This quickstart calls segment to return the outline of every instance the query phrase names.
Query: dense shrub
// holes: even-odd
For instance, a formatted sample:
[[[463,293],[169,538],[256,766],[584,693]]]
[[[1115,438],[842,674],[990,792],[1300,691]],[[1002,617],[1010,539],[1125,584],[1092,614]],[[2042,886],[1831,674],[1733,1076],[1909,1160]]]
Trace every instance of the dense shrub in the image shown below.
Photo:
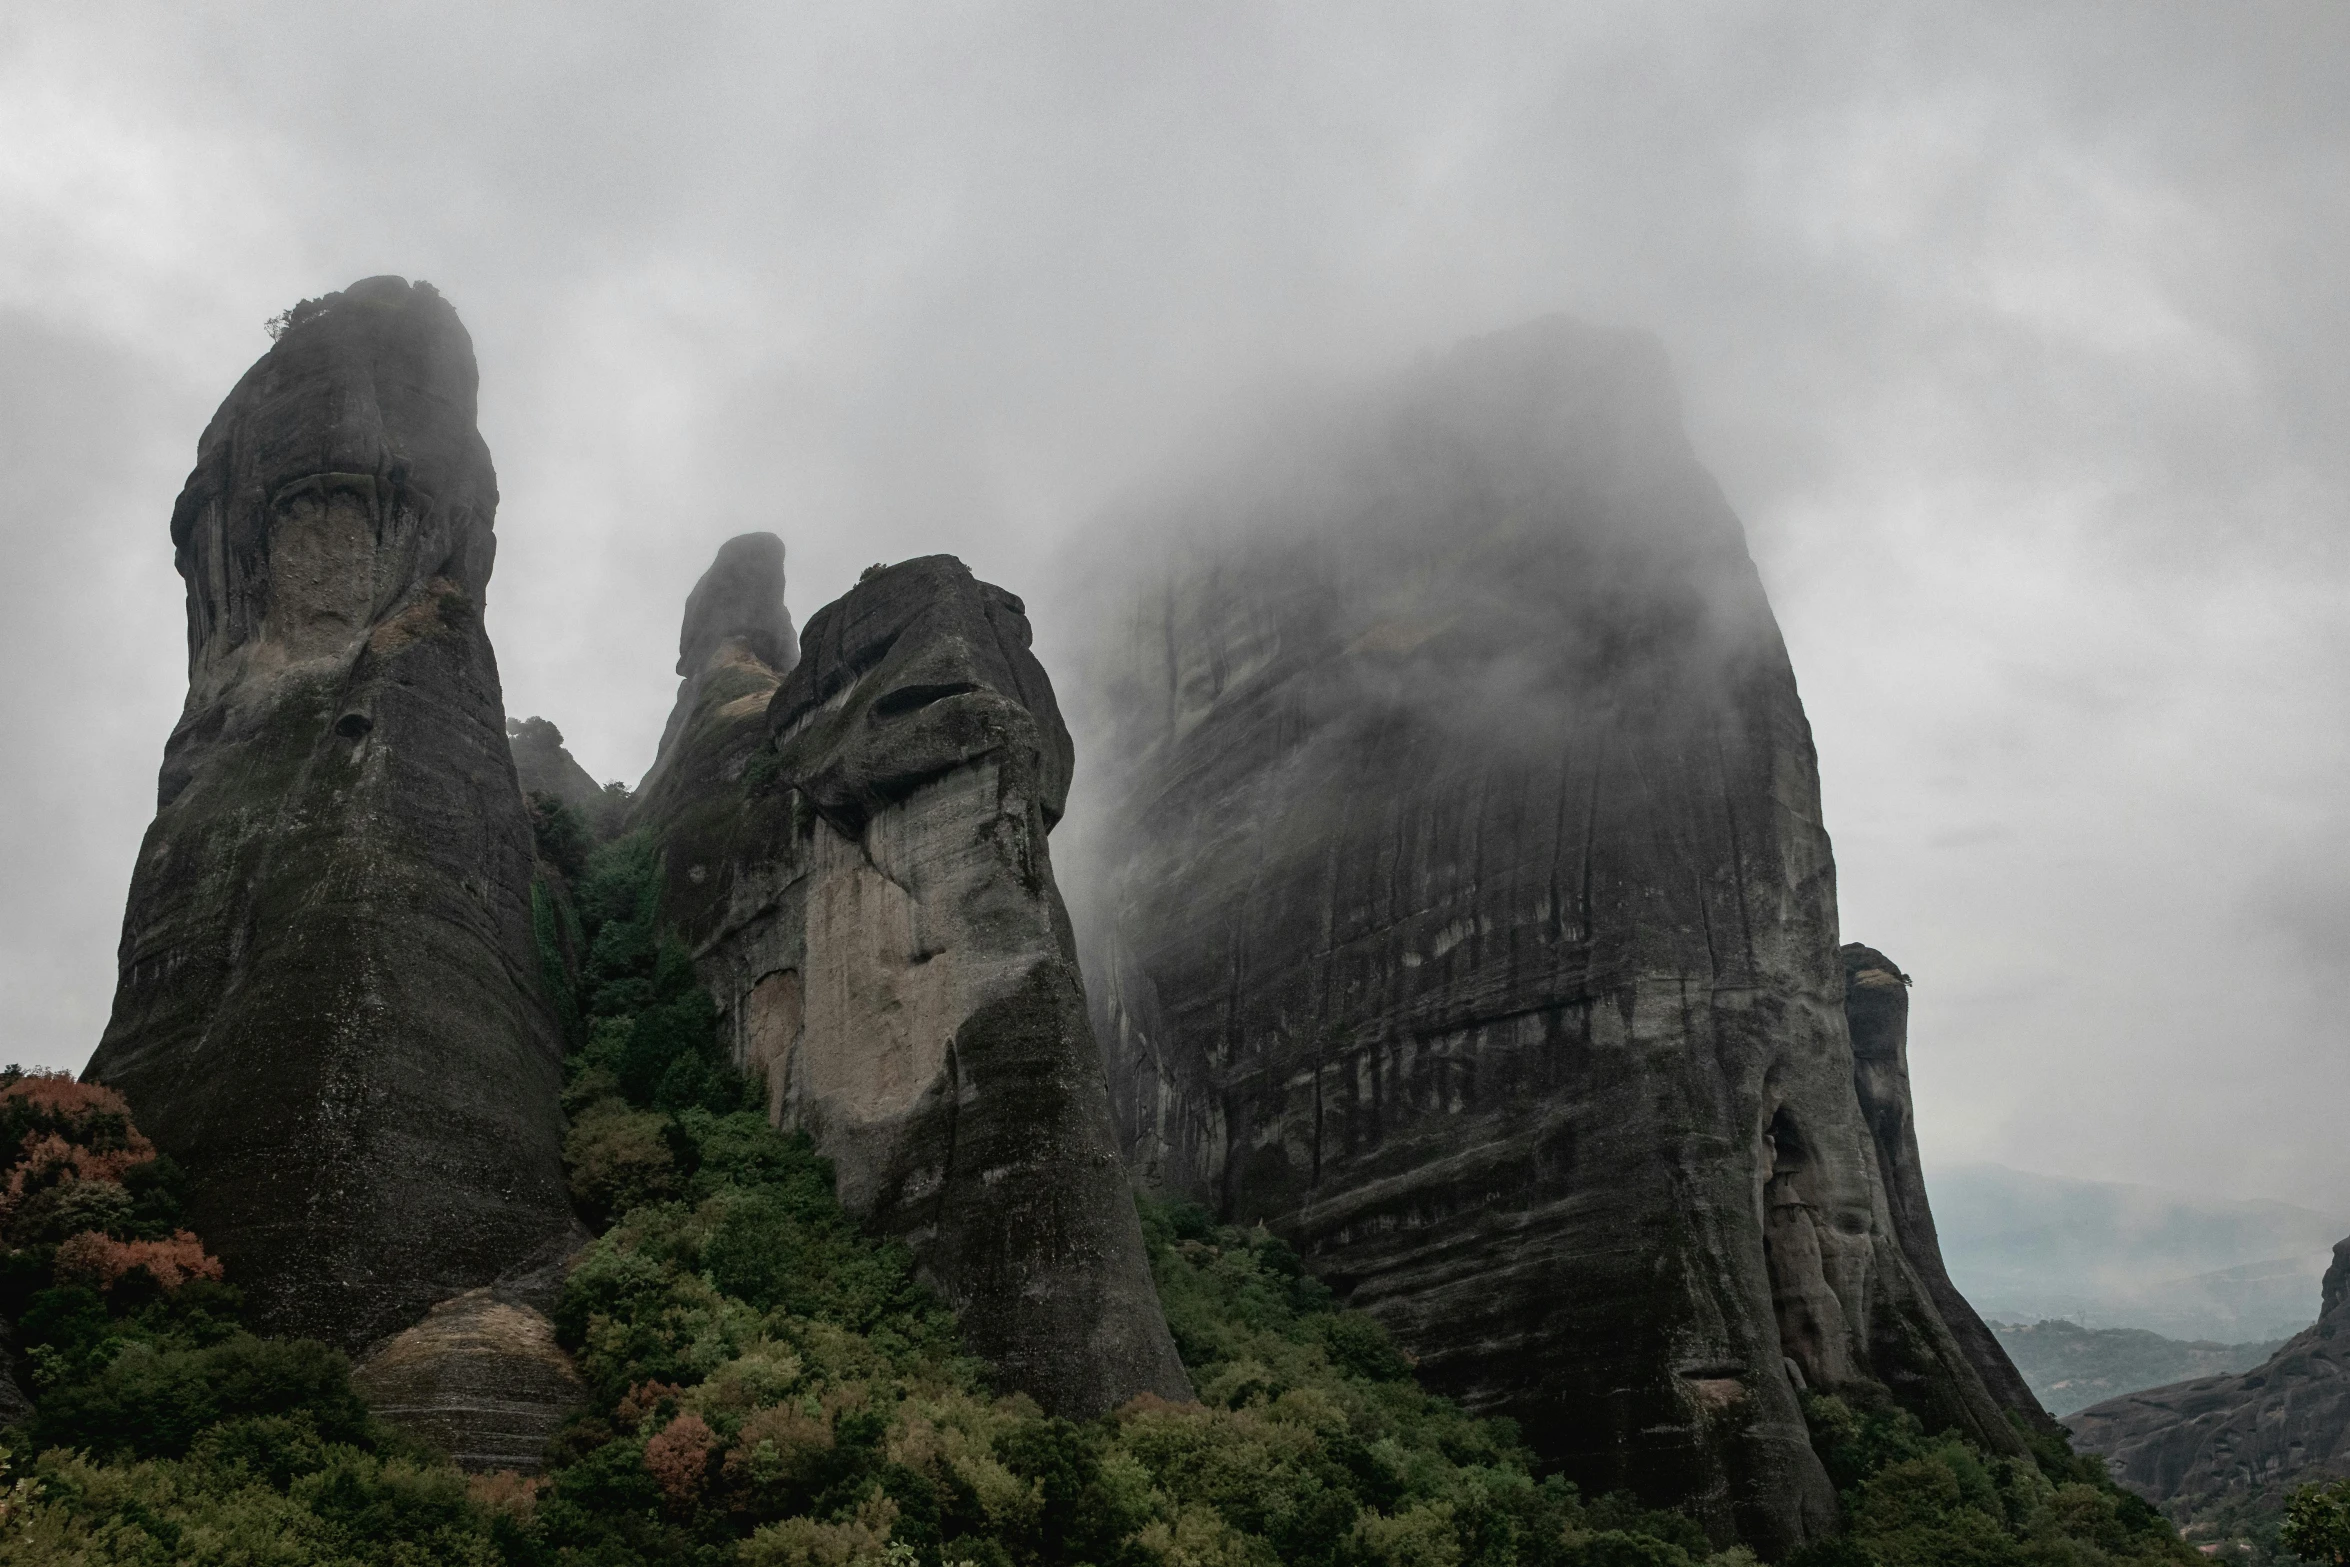
[[[42,1395],[31,1438],[41,1456],[0,1498],[0,1562],[500,1563],[566,1567],[678,1564],[1096,1567],[1753,1567],[1746,1551],[1715,1552],[1691,1519],[1540,1476],[1508,1422],[1480,1421],[1418,1387],[1410,1362],[1372,1319],[1341,1310],[1280,1239],[1186,1206],[1145,1205],[1143,1227],[1160,1296],[1200,1400],[1180,1405],[1146,1396],[1092,1423],[1048,1418],[1028,1399],[996,1393],[901,1248],[865,1238],[837,1203],[830,1168],[804,1137],[775,1130],[720,1046],[714,1011],[682,948],[659,929],[655,857],[643,839],[621,839],[558,869],[533,900],[551,987],[572,1008],[565,1156],[581,1213],[599,1233],[571,1271],[554,1316],[591,1396],[555,1441],[545,1477],[461,1477],[374,1428],[331,1352],[253,1338],[236,1324],[234,1291],[180,1260],[167,1181],[137,1184],[154,1163],[115,1104],[50,1085],[0,1108],[0,1134],[42,1162],[19,1210],[34,1268],[21,1326]],[[2032,1460],[1990,1458],[1892,1408],[1811,1399],[1814,1439],[1846,1502],[1849,1534],[1804,1553],[1806,1567],[2103,1567],[2180,1560],[2184,1549],[2157,1516],[2047,1436]],[[114,1239],[68,1255],[83,1284],[53,1276],[60,1241],[95,1232]],[[110,1178],[114,1189],[52,1198],[40,1218],[32,1197]],[[40,1142],[70,1121],[82,1155]],[[542,832],[542,859],[572,851]]]
[[[1928,1435],[1916,1419],[1881,1398],[1858,1407],[1848,1399],[1806,1395],[1805,1407],[1815,1446],[1841,1489],[1848,1527],[1844,1538],[1799,1553],[1796,1567],[1839,1567],[1856,1562],[1882,1567],[2022,1567],[2104,1567],[2108,1564],[2187,1564],[2202,1559],[2149,1504],[2109,1482],[2099,1461],[2074,1455],[2053,1433],[2026,1432],[2029,1458],[1991,1457],[1951,1434]]]

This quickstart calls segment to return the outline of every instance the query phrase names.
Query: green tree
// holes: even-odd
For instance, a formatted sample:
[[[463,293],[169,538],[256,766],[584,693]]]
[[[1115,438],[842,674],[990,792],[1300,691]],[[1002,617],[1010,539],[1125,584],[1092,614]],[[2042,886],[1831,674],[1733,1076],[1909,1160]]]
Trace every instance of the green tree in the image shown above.
[[[2307,1561],[2328,1563],[2335,1567],[2350,1567],[2350,1480],[2315,1484],[2301,1486],[2290,1498],[2279,1534],[2279,1544]]]

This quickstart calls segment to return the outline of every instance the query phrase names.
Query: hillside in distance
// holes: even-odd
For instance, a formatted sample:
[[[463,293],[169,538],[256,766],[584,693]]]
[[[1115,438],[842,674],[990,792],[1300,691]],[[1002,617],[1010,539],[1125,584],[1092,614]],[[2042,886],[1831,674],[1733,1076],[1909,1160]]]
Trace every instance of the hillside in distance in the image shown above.
[[[2334,1242],[2350,1229],[2350,1220],[2274,1201],[2233,1201],[2128,1184],[2048,1176],[1990,1164],[1964,1164],[1935,1169],[1931,1185],[1943,1252],[1952,1277],[1988,1318],[2027,1323],[2059,1318],[2091,1328],[2137,1328],[2174,1339],[2234,1345],[2288,1337],[2316,1318],[2321,1280]]]
[[[2173,1339],[2137,1328],[2088,1328],[2061,1318],[2030,1323],[1991,1322],[1991,1327],[2037,1397],[2059,1419],[2107,1399],[2188,1379],[2247,1370],[2261,1363],[2280,1346],[2283,1340],[2230,1344]]]

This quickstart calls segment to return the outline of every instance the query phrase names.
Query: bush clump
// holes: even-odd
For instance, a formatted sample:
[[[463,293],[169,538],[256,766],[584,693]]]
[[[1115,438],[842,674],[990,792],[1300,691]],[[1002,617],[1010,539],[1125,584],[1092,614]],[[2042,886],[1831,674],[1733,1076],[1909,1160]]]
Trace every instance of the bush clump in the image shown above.
[[[39,1454],[24,1473],[0,1476],[0,1562],[459,1563],[516,1567],[850,1567],[1755,1567],[1744,1549],[1716,1551],[1693,1520],[1543,1476],[1508,1422],[1479,1420],[1418,1386],[1411,1361],[1372,1319],[1342,1309],[1279,1238],[1185,1205],[1142,1207],[1154,1278],[1199,1401],[1140,1398],[1100,1420],[1072,1423],[994,1389],[902,1248],[865,1237],[837,1202],[831,1169],[805,1138],[768,1125],[761,1094],[732,1067],[685,949],[660,926],[656,855],[642,837],[583,852],[544,810],[533,915],[569,1039],[566,1159],[578,1208],[597,1233],[565,1283],[554,1323],[591,1396],[556,1438],[545,1475],[464,1476],[375,1426],[330,1350],[257,1338],[237,1324],[235,1292],[184,1248],[170,1176],[112,1101],[48,1082],[0,1104],[0,1135],[27,1173],[0,1201],[40,1405],[23,1437]],[[1843,1495],[1849,1532],[1800,1554],[1801,1567],[2131,1567],[2191,1557],[2162,1520],[2048,1436],[2030,1460],[1989,1457],[1880,1401],[1809,1400],[1814,1442]]]

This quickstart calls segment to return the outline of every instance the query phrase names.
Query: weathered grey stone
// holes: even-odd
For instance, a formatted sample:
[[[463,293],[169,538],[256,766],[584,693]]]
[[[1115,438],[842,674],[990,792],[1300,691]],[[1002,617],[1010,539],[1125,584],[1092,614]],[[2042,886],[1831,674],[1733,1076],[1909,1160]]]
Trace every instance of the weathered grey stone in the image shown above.
[[[525,797],[544,793],[577,810],[595,837],[608,837],[618,830],[627,805],[626,793],[598,785],[566,748],[561,731],[548,719],[536,716],[521,720],[507,719],[506,730],[519,785]]]
[[[1591,1491],[1627,1486],[1773,1551],[1832,1528],[1836,1499],[1808,1443],[1795,1390],[1884,1385],[1930,1420],[2009,1452],[2020,1447],[1899,1243],[1856,1091],[1813,746],[1788,661],[1736,519],[1688,449],[1661,354],[1647,338],[1553,321],[1465,344],[1150,514],[1123,519],[1119,539],[1173,541],[1118,614],[1101,660],[1108,768],[1094,989],[1124,1147],[1156,1184],[1287,1236],[1317,1274],[1390,1327],[1432,1387],[1519,1422],[1535,1447]]]
[[[798,662],[799,646],[785,601],[785,546],[774,534],[757,532],[728,539],[689,595],[681,627],[678,672],[683,678],[655,761],[636,790],[628,818],[632,824],[659,822],[674,826],[682,815],[723,799],[765,739],[764,711],[782,677]]]
[[[645,820],[662,840],[671,917],[688,933],[744,1065],[765,1077],[776,1121],[805,1128],[836,1165],[843,1202],[877,1231],[906,1241],[927,1281],[956,1309],[969,1345],[1053,1413],[1089,1417],[1145,1391],[1185,1399],[1191,1394],[1160,1310],[1114,1136],[1066,916],[1054,880],[1045,836],[1063,809],[1073,753],[1018,600],[943,555],[880,570],[809,622],[803,658],[757,712],[753,686],[705,682]]]
[[[2259,1366],[2245,1373],[2205,1377],[2118,1397],[2064,1417],[2077,1450],[2104,1456],[2115,1479],[2153,1501],[2196,1512],[2258,1490],[2278,1497],[2303,1482],[2350,1477],[2350,1238],[2335,1245],[2333,1260],[2323,1279],[2320,1318]]]
[[[378,1414],[438,1444],[460,1467],[480,1473],[503,1470],[531,1473],[543,1468],[547,1446],[568,1413],[587,1404],[586,1389],[569,1357],[556,1342],[553,1322],[539,1306],[508,1291],[485,1286],[434,1305],[423,1320],[382,1344],[355,1368],[352,1383]]]
[[[564,1255],[574,1237],[561,1160],[560,1045],[540,988],[530,920],[531,838],[504,730],[498,672],[481,614],[494,553],[495,474],[475,422],[477,373],[465,328],[430,286],[380,276],[307,308],[231,393],[206,431],[171,525],[189,610],[190,694],[165,750],[157,811],[132,874],[113,1017],[87,1071],[124,1092],[142,1130],[189,1172],[188,1222],[225,1261],[265,1330],[315,1336],[354,1351],[416,1323],[434,1303]]]
[[[665,728],[655,765],[638,792],[649,793],[697,706],[704,683],[721,672],[746,663],[782,674],[798,663],[798,642],[786,604],[785,546],[775,534],[762,532],[736,536],[725,542],[688,597],[680,632],[679,691]]]
[[[1840,949],[1845,978],[1845,1008],[1854,1058],[1856,1095],[1875,1144],[1879,1177],[1896,1238],[1939,1313],[1994,1399],[2044,1430],[2055,1425],[1997,1338],[1951,1280],[1940,1252],[1917,1145],[1907,1054],[1910,978],[1881,952],[1853,942]]]

